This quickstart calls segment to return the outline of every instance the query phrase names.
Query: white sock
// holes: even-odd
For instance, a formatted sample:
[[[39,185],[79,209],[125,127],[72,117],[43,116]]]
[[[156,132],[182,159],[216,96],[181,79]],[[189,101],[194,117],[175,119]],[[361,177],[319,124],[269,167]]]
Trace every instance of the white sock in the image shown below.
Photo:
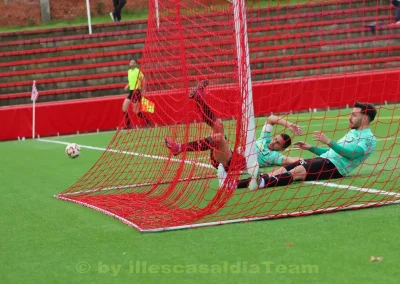
[[[223,185],[227,176],[227,174],[222,164],[220,163],[218,167],[218,173],[219,187],[221,188]]]
[[[249,189],[252,190],[257,190],[259,187],[258,183],[258,179],[259,165],[257,161],[256,161],[253,166],[251,174],[252,175],[251,180],[249,185]]]
[[[262,178],[260,178],[259,188],[263,188],[265,185],[265,180]]]

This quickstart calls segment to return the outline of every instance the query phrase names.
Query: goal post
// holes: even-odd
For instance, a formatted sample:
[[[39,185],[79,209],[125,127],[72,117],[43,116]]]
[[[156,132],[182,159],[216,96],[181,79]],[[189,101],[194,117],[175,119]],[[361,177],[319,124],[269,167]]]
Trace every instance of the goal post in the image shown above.
[[[242,122],[243,124],[242,129],[244,129],[246,136],[245,154],[248,172],[252,173],[252,168],[256,160],[256,156],[254,142],[256,139],[255,132],[254,109],[253,103],[250,58],[249,46],[247,28],[246,6],[244,0],[233,0],[232,2],[234,13],[235,36],[239,79],[239,84],[242,101],[242,113],[243,117]]]
[[[145,96],[152,104],[154,112],[130,113],[131,127],[127,127],[121,113],[121,126],[101,156],[82,177],[55,197],[89,207],[118,219],[142,232],[152,232],[314,214],[400,203],[399,155],[400,79],[400,25],[393,24],[390,5],[382,1],[366,0],[304,1],[150,0],[148,23],[142,55],[138,61],[145,78]],[[298,165],[306,170],[305,181],[291,174],[275,171],[290,163],[289,171]],[[263,181],[253,178],[252,191],[248,183],[255,161],[259,162]],[[319,163],[316,168],[307,160],[319,157]],[[298,130],[292,123],[303,129],[304,135],[293,134]],[[363,110],[357,102],[370,103]],[[216,175],[220,162],[225,170]],[[371,114],[371,104],[376,110],[376,116]],[[266,121],[274,126],[263,128]],[[147,126],[143,116],[153,125]]]

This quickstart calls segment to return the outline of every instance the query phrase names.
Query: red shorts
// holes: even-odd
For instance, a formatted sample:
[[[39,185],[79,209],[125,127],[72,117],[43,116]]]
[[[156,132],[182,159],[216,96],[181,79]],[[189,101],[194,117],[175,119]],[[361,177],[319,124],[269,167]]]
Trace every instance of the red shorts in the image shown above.
[[[231,150],[232,156],[230,160],[228,161],[228,165],[226,166],[224,166],[225,171],[227,172],[232,165],[231,166],[231,161],[234,160],[235,160],[235,164],[233,165],[235,169],[235,170],[242,171],[247,169],[247,165],[246,158],[240,153],[236,153]],[[211,149],[210,154],[210,160],[212,165],[218,170],[219,162],[214,159],[213,154],[214,154],[213,149]],[[235,158],[234,156],[235,154]]]

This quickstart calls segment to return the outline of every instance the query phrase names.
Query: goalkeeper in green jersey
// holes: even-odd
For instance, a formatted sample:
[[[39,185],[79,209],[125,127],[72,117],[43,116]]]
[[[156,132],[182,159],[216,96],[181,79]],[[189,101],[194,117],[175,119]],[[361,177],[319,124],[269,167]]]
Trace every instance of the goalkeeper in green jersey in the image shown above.
[[[376,138],[370,128],[370,124],[374,119],[377,112],[373,104],[356,102],[350,115],[349,121],[351,130],[342,138],[336,142],[327,137],[322,131],[315,131],[313,134],[313,140],[324,144],[329,147],[314,147],[305,142],[297,142],[293,144],[297,149],[307,150],[319,156],[319,157],[299,161],[280,168],[268,174],[258,176],[258,171],[259,165],[256,164],[251,178],[238,181],[237,188],[248,188],[252,190],[262,188],[288,185],[294,181],[311,181],[341,178],[345,176],[356,168],[368,158],[373,152],[376,146]]]

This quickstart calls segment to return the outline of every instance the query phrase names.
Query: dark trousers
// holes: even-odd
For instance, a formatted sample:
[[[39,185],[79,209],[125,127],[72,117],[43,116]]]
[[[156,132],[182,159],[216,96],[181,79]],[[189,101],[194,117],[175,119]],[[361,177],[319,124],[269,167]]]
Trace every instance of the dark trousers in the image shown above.
[[[400,21],[400,2],[396,0],[392,0],[392,4],[396,7],[396,21]]]
[[[115,21],[119,22],[120,20],[121,22],[121,11],[125,4],[126,4],[126,0],[113,0],[114,10],[113,14]]]

